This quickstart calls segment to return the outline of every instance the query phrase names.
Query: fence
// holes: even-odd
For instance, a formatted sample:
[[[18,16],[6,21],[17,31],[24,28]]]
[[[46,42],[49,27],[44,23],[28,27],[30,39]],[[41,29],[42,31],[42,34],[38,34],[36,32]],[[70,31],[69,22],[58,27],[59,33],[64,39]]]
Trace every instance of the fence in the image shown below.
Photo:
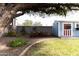
[[[52,35],[52,26],[17,26],[16,29],[17,34],[23,32],[27,34],[27,33],[31,33],[30,34],[34,32],[39,33],[39,32],[46,35]]]

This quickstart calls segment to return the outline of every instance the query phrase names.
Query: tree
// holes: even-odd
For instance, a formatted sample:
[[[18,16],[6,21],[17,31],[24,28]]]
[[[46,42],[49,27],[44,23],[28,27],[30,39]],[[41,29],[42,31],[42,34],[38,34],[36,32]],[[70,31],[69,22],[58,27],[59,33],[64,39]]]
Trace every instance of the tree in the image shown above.
[[[32,25],[35,26],[42,26],[41,22],[36,22]]]
[[[32,20],[26,20],[23,24],[23,26],[32,26]]]
[[[13,21],[13,18],[15,18],[24,14],[27,12],[34,11],[35,12],[39,12],[43,13],[43,12],[47,14],[53,14],[66,15],[67,11],[76,10],[78,10],[79,8],[79,4],[77,3],[25,3],[27,4],[23,3],[1,3],[0,6],[0,36],[2,36],[2,34],[3,34],[6,27],[10,25],[9,24]],[[19,11],[23,12],[21,13],[16,13]]]

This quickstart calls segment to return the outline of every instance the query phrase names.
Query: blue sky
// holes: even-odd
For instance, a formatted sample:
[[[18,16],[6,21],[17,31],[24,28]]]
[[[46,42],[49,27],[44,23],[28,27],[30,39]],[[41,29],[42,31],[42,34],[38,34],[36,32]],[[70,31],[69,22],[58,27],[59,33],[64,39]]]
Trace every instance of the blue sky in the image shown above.
[[[65,16],[61,16],[55,15],[53,14],[49,16],[47,15],[45,15],[45,18],[40,17],[36,12],[34,15],[31,15],[27,14],[27,13],[21,16],[16,18],[17,19],[16,24],[17,25],[22,25],[22,23],[26,20],[32,20],[33,24],[35,22],[41,22],[43,26],[52,26],[54,21],[56,20],[60,20],[63,21],[61,20],[72,21],[79,21],[79,11],[70,11],[72,12],[68,12],[66,18]]]

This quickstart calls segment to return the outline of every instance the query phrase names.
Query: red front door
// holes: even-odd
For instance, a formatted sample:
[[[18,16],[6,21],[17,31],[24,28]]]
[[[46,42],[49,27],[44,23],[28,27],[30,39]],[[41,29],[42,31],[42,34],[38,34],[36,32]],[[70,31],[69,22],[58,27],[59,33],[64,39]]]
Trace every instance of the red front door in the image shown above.
[[[71,24],[64,24],[64,36],[69,37],[71,36]]]

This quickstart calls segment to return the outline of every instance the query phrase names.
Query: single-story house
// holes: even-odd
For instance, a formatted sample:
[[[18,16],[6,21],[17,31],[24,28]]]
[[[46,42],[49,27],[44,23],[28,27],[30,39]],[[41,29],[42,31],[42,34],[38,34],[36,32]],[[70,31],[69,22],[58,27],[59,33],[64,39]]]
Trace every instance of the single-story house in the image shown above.
[[[79,21],[56,21],[53,23],[52,32],[53,34],[59,37],[79,37]]]

